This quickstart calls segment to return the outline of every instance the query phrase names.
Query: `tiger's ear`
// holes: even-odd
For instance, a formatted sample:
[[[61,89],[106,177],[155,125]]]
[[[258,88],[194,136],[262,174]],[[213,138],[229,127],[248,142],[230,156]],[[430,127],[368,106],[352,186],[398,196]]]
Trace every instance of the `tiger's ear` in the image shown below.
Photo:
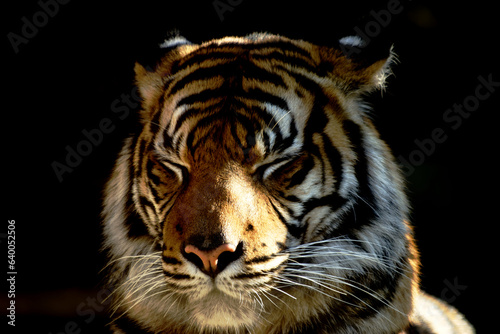
[[[134,68],[136,85],[143,100],[143,103],[145,108],[150,105],[152,101],[157,99],[164,81],[161,75],[155,71],[149,69],[149,67],[145,67],[136,61]]]
[[[139,90],[140,95],[143,99],[143,106],[146,111],[157,102],[162,93],[166,79],[170,76],[173,61],[177,59],[181,56],[178,49],[184,45],[192,44],[182,36],[176,36],[165,41],[153,50],[146,50],[141,58],[136,62],[134,67],[136,84]]]
[[[389,46],[383,47],[374,43],[367,44],[359,36],[351,36],[342,38],[338,41],[338,45],[335,49],[329,48],[322,48],[321,56],[322,64],[327,70],[339,87],[348,95],[354,94],[356,95],[383,88],[385,80],[390,73],[390,65],[393,60],[392,48]]]

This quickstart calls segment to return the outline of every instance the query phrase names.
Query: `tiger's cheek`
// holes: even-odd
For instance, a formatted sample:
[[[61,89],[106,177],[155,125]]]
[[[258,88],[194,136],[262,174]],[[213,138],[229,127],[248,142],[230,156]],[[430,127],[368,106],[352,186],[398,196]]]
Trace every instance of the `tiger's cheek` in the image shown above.
[[[247,221],[243,227],[242,240],[246,246],[247,258],[251,260],[259,259],[263,259],[273,254],[277,254],[285,248],[288,231],[285,224],[281,221],[278,213],[273,208],[268,199],[263,198],[258,201],[259,215]]]
[[[163,262],[167,264],[172,267],[172,266],[177,270],[179,266],[183,264],[181,253],[181,249],[183,244],[183,239],[185,234],[184,229],[181,225],[177,224],[171,224],[165,223],[163,234],[163,247],[162,251],[163,258]]]
[[[229,201],[224,210],[225,221],[228,229],[238,234],[240,241],[244,246],[246,260],[257,258],[266,257],[271,254],[275,254],[282,250],[286,241],[288,231],[285,224],[280,218],[282,218],[272,203],[268,193],[255,184],[249,179],[242,179],[238,177],[227,183],[227,189]]]

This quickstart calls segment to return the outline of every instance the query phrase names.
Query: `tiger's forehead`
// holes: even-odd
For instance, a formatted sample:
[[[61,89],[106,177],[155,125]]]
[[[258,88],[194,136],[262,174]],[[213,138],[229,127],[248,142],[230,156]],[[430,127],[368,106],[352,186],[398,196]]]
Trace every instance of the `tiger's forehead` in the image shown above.
[[[264,57],[267,59],[280,59],[289,64],[294,64],[316,73],[316,68],[320,61],[317,47],[308,42],[297,40],[291,40],[283,37],[275,36],[251,35],[244,37],[227,37],[197,45],[192,44],[184,45],[178,49],[179,58],[173,62],[172,69],[174,72],[193,65],[197,65],[208,60],[229,60],[235,57],[240,57],[245,56],[257,58]]]
[[[244,151],[250,150],[250,146],[257,146],[262,155],[285,154],[293,154],[300,151],[307,123],[315,109],[329,104],[333,113],[343,114],[334,91],[328,91],[328,85],[332,86],[328,79],[321,75],[315,46],[306,42],[277,39],[264,40],[247,38],[226,38],[199,45],[185,45],[178,48],[177,59],[170,59],[170,75],[165,78],[164,90],[160,99],[157,113],[151,122],[160,126],[163,131],[157,133],[157,142],[172,152],[176,152],[180,159],[188,151],[194,152],[199,145],[208,141],[219,142],[220,150],[227,146],[223,142],[233,142]],[[224,133],[224,138],[218,136],[219,131]],[[226,131],[226,124],[232,130]],[[318,124],[321,129],[326,124]]]
[[[272,160],[278,155],[289,155],[298,154],[302,149],[303,129],[299,128],[289,109],[283,109],[279,106],[266,102],[252,105],[251,99],[242,97],[240,102],[245,105],[238,106],[234,104],[227,106],[208,106],[195,110],[189,107],[184,107],[174,111],[164,132],[158,132],[156,136],[156,146],[175,154],[180,161],[184,160],[189,157],[190,162],[197,161],[216,165],[225,161],[234,161],[251,165],[259,161]],[[230,110],[222,110],[218,108],[227,108]]]

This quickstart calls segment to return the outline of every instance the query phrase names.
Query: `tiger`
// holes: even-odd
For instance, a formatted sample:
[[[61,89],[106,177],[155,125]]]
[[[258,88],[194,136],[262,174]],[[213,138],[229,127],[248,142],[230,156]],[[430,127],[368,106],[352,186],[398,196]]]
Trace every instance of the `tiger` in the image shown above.
[[[419,257],[409,219],[409,206],[399,165],[376,129],[365,101],[367,94],[384,88],[394,57],[391,49],[378,53],[349,52],[345,50],[364,50],[363,40],[355,37],[344,37],[333,46],[324,46],[269,33],[254,33],[243,37],[224,37],[197,44],[179,35],[162,42],[154,65],[135,64],[135,82],[141,101],[139,131],[126,139],[104,192],[103,209],[103,247],[107,257],[107,284],[112,290],[109,301],[109,330],[115,334],[149,333],[194,334],[206,333],[249,334],[307,333],[336,334],[367,333],[475,333],[473,328],[457,309],[419,290]]]

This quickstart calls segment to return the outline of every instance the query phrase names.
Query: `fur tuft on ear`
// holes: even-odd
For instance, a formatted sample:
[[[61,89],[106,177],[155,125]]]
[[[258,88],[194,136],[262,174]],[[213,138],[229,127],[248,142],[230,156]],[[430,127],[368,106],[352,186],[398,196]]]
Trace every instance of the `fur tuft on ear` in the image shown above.
[[[160,43],[160,48],[164,50],[170,50],[182,45],[188,45],[193,44],[184,37],[179,35],[177,35],[165,40],[161,45]]]
[[[386,79],[390,72],[390,65],[393,59],[392,47],[385,48],[368,44],[358,36],[348,36],[339,40],[337,48],[330,48],[322,47],[320,53],[323,67],[329,69],[327,70],[342,90],[348,95],[354,94],[357,95],[377,89],[383,88]]]

